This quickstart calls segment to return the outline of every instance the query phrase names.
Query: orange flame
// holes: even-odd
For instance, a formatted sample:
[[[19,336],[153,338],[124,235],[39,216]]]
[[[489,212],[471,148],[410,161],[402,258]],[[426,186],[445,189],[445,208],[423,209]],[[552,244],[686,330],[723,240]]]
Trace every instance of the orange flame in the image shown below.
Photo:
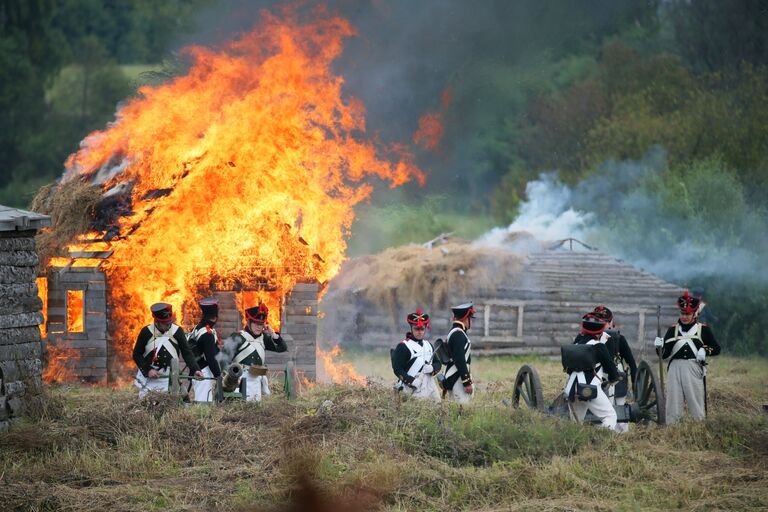
[[[62,383],[74,382],[78,379],[72,366],[79,356],[78,350],[66,347],[58,347],[49,343],[46,347],[46,364],[42,376],[44,382],[49,383],[57,382]]]
[[[444,131],[441,112],[427,112],[419,120],[419,128],[413,137],[413,143],[420,145],[429,150],[435,150],[439,145]]]
[[[336,274],[344,258],[345,241],[354,217],[353,206],[371,195],[370,178],[398,186],[414,179],[423,184],[424,176],[400,147],[382,148],[360,138],[365,136],[364,108],[359,101],[342,97],[343,78],[332,73],[331,64],[341,52],[343,39],[356,34],[347,21],[317,10],[315,21],[301,24],[296,13],[284,8],[281,17],[266,12],[259,27],[218,49],[190,47],[183,52],[191,61],[188,73],[160,86],[139,88],[139,97],[127,102],[118,112],[116,121],[107,129],[89,134],[79,151],[68,158],[64,180],[87,179],[102,184],[103,190],[129,189],[132,214],[115,221],[120,236],[111,240],[112,256],[101,266],[108,275],[112,337],[126,362],[137,333],[150,320],[148,306],[157,301],[170,302],[176,311],[186,311],[183,306],[215,289],[268,290],[280,298],[299,280],[327,281]]]
[[[66,290],[66,313],[67,331],[73,333],[83,332],[84,328],[84,290]]]
[[[334,363],[334,359],[342,357],[342,350],[337,344],[329,351],[324,351],[318,347],[317,350],[317,358],[320,365],[318,369],[318,374],[325,377],[321,379],[336,384],[355,384],[362,385],[366,384],[366,378],[358,374],[351,363],[338,361]]]
[[[38,291],[38,295],[42,302],[42,307],[41,312],[43,316],[43,322],[39,326],[41,338],[46,338],[47,336],[48,301],[48,281],[47,277],[37,277],[36,282]]]

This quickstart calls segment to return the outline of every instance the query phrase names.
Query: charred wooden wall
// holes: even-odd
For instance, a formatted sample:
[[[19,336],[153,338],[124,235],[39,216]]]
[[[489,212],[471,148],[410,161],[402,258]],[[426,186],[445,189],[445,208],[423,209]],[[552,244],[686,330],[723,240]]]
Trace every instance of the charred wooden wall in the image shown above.
[[[68,362],[68,366],[78,378],[91,382],[104,382],[107,378],[108,341],[107,324],[106,281],[104,272],[96,267],[68,267],[59,269],[51,268],[48,272],[48,302],[47,343],[59,348],[70,349],[69,353],[73,355],[73,360]],[[67,293],[70,289],[83,291],[83,310],[84,324],[82,332],[68,332],[67,327]]]
[[[38,257],[35,251],[35,230],[9,231],[0,230],[0,431],[7,429],[11,420],[23,414],[25,402],[41,392],[42,387],[41,376],[41,359],[42,351],[39,325],[43,320],[41,309],[42,303],[39,297],[35,280],[37,273]]]
[[[319,287],[317,283],[298,283],[286,297],[282,314],[281,334],[284,338],[288,346],[288,352],[278,354],[271,352],[267,352],[267,363],[271,370],[285,369],[286,362],[293,359],[297,372],[312,381],[317,378],[316,363],[317,337],[318,327],[318,297]]]

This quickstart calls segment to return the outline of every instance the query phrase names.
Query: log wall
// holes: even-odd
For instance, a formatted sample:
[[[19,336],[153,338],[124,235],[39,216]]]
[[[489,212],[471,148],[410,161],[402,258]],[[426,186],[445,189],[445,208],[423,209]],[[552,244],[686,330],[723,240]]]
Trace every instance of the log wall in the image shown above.
[[[0,431],[6,430],[9,426],[10,422],[24,413],[25,402],[42,390],[41,371],[41,361],[42,351],[39,325],[43,320],[41,309],[42,303],[39,298],[35,278],[37,274],[38,259],[35,249],[35,230],[13,231],[0,231]]]

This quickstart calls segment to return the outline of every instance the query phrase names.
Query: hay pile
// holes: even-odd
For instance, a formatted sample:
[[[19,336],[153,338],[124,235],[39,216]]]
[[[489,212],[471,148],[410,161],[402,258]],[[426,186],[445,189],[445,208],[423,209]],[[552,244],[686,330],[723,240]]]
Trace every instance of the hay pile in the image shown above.
[[[519,281],[524,256],[506,247],[482,247],[460,238],[444,237],[439,244],[414,244],[388,249],[378,254],[353,258],[344,263],[339,273],[330,283],[329,291],[352,290],[359,292],[372,303],[429,304],[439,307],[445,307],[450,297],[461,296],[471,297],[494,292],[500,285],[512,286]]]
[[[76,237],[91,230],[96,207],[102,198],[100,187],[86,183],[78,179],[74,179],[60,184],[53,183],[42,187],[35,196],[30,207],[32,211],[51,216],[51,226],[40,231],[36,238],[36,243],[41,266],[46,266],[51,257],[63,255],[63,250],[66,245],[73,242]]]

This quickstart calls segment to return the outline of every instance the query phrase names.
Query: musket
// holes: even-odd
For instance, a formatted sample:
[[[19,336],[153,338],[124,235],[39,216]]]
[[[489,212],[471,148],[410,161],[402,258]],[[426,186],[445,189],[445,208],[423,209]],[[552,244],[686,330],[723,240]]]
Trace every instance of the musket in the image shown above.
[[[663,346],[656,349],[658,357],[659,373],[660,385],[662,394],[666,393],[665,392],[664,379],[663,362],[662,357],[663,350]],[[661,337],[661,324],[660,320],[661,312],[661,306],[657,304],[657,337]]]
[[[707,363],[705,362],[701,363],[703,375],[704,402],[705,410],[705,418],[707,417],[708,413],[708,406],[706,378],[707,372],[707,367],[706,369]]]

